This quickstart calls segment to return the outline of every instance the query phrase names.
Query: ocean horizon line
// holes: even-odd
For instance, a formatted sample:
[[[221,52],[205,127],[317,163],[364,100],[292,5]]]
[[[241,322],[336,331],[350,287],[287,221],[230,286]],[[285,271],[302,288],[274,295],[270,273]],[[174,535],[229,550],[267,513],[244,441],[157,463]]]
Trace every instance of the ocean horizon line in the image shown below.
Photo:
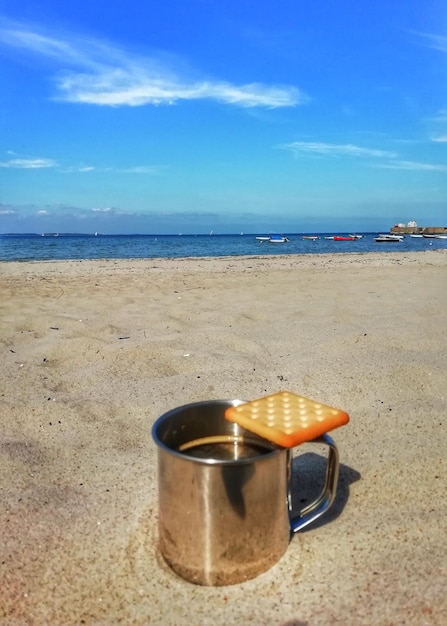
[[[204,237],[247,236],[274,235],[283,234],[289,236],[324,235],[336,232],[342,234],[347,234],[351,233],[355,234],[372,235],[381,232],[389,231],[390,229],[375,230],[371,231],[347,230],[335,230],[321,231],[317,230],[307,231],[298,231],[294,232],[288,231],[274,230],[250,232],[211,232],[205,233],[201,232],[197,233],[124,233],[84,232],[67,232],[55,231],[33,232],[12,232],[0,233],[0,237],[18,237],[67,236],[92,237],[100,236],[105,237],[178,237],[183,236]]]

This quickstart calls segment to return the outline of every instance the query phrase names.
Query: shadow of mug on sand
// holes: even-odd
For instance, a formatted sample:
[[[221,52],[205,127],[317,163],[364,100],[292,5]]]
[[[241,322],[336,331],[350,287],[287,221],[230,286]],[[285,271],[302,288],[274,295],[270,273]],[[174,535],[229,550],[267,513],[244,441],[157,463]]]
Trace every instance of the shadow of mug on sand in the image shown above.
[[[304,507],[315,498],[315,494],[320,492],[325,473],[326,461],[324,455],[306,450],[307,444],[303,444],[296,449],[299,453],[294,456],[292,462],[292,475],[291,479],[292,491],[292,513],[296,513]],[[335,499],[329,510],[322,516],[299,531],[306,532],[330,523],[341,514],[349,498],[349,486],[361,479],[361,474],[348,466],[340,463],[337,489]]]

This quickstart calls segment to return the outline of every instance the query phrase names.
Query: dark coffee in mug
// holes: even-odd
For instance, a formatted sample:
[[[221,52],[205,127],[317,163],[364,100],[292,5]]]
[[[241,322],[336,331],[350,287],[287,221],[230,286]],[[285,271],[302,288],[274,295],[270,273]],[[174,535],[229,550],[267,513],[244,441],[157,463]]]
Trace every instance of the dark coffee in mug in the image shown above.
[[[217,435],[197,439],[184,443],[179,447],[179,451],[187,456],[200,459],[207,459],[221,461],[232,461],[244,459],[255,458],[273,451],[275,447],[267,441],[264,442],[244,436]]]

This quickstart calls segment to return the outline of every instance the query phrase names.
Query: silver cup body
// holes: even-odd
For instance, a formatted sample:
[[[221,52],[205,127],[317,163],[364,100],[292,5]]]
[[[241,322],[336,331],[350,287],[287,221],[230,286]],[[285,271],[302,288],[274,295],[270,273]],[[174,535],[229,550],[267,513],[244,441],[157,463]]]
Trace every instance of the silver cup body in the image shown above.
[[[188,456],[188,450],[180,453],[179,448],[193,440],[222,435],[248,439],[265,447],[266,441],[225,419],[224,414],[226,408],[239,402],[218,400],[192,404],[174,409],[158,419],[153,428],[153,437],[158,447],[159,535],[159,548],[164,559],[175,572],[188,581],[204,585],[230,585],[252,578],[267,570],[276,563],[286,550],[290,539],[290,528],[288,498],[289,490],[289,451],[269,443],[259,456],[232,460],[198,459]]]

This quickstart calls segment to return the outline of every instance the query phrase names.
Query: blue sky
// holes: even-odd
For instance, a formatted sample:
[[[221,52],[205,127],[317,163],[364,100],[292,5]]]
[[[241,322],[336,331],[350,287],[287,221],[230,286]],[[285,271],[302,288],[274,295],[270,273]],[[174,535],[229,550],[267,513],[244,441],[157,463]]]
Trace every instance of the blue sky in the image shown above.
[[[269,0],[232,0],[108,1],[0,0],[0,232],[209,233],[281,231],[383,230],[398,222],[416,220],[419,225],[447,225],[447,5],[445,0],[409,0],[389,3],[360,0]]]

